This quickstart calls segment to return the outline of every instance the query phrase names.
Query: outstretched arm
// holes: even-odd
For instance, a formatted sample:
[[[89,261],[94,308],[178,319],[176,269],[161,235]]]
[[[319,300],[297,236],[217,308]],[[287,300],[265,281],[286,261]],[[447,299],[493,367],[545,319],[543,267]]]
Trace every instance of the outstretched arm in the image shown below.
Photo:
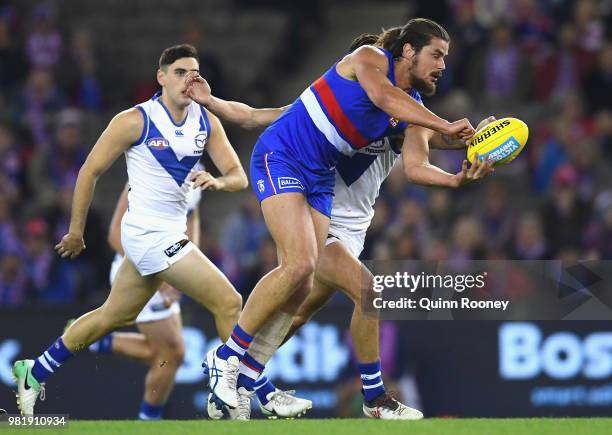
[[[205,107],[210,111],[223,120],[236,124],[245,129],[253,129],[266,127],[278,118],[289,106],[277,108],[255,108],[243,103],[232,101],[228,101],[212,96]]]
[[[207,81],[196,73],[191,73],[186,80],[187,95],[199,104],[203,105],[211,112],[223,120],[236,124],[245,129],[252,129],[266,127],[279,117],[288,106],[277,108],[255,108],[243,103],[223,100],[212,95],[210,86]]]
[[[372,47],[364,46],[344,58],[337,66],[338,70],[350,75],[347,71],[353,71],[357,80],[366,92],[371,101],[382,110],[391,116],[414,125],[425,127],[457,139],[467,140],[474,134],[474,130],[469,121],[464,119],[451,123],[439,117],[416,101],[391,82],[387,77],[388,64],[387,57]]]
[[[97,180],[119,156],[123,152],[141,136],[144,121],[139,109],[134,108],[120,113],[113,118],[94,146],[80,170],[77,179],[73,196],[71,218],[68,232],[55,247],[56,251],[64,258],[76,258],[85,247],[83,237],[86,220]]]
[[[482,163],[478,160],[468,169],[468,164],[466,160],[463,161],[462,170],[456,174],[449,173],[434,165],[429,162],[429,141],[432,137],[434,133],[432,130],[418,126],[411,126],[406,129],[402,150],[402,155],[405,175],[410,182],[417,184],[428,186],[436,186],[456,188],[470,182],[484,177],[493,171],[492,167],[493,161],[489,161]]]

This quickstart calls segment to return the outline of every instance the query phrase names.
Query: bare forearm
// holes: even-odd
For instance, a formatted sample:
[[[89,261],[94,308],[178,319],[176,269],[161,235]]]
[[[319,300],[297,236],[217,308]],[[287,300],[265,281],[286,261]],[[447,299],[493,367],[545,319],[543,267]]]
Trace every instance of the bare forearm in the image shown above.
[[[435,132],[429,142],[431,148],[435,149],[450,150],[457,150],[466,148],[466,144],[464,141],[457,139],[453,139],[445,135],[438,132]]]
[[[284,108],[270,108],[256,109],[243,103],[232,101],[227,101],[211,96],[206,108],[223,120],[237,124],[242,128],[249,129],[264,127],[271,123],[282,114]]]
[[[241,167],[234,167],[228,171],[222,176],[218,178],[222,186],[221,190],[233,192],[245,189],[248,185],[248,180],[244,171]]]
[[[435,131],[441,131],[450,123],[439,117],[422,105],[396,87],[389,87],[386,91],[383,96],[378,99],[375,103],[378,107],[391,116],[414,125],[417,125],[431,129]]]
[[[69,229],[69,233],[83,235],[88,212],[92,200],[95,187],[98,178],[85,167],[84,165],[79,172],[77,179],[73,196],[72,205],[71,217]]]
[[[428,163],[422,163],[424,164],[407,167],[405,169],[405,173],[408,180],[412,183],[425,186],[450,187],[457,187],[456,176],[447,172],[438,167]]]

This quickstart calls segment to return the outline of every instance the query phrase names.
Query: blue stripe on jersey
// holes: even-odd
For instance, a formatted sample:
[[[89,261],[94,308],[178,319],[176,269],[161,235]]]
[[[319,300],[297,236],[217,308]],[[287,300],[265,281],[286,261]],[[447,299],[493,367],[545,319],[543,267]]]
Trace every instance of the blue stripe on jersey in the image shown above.
[[[180,124],[177,124],[174,120],[169,111],[162,101],[159,97],[155,99],[163,108],[165,111],[168,117],[172,123],[175,127],[182,127],[185,123],[188,118],[189,114],[188,111],[184,118]]]
[[[172,177],[177,183],[179,187],[183,184],[188,174],[199,160],[200,156],[185,156],[179,161],[173,149],[169,146],[162,149],[157,149],[147,145],[149,150],[161,165]],[[153,139],[157,138],[161,139],[165,139],[152,120],[149,120],[149,133],[147,139]]]
[[[343,155],[340,156],[336,169],[339,174],[347,186],[349,186],[361,177],[361,176],[374,162],[378,157],[378,155],[373,155],[361,153],[357,153],[351,157]]]
[[[144,109],[140,106],[136,106],[137,109],[142,113],[144,121],[143,128],[141,134],[141,135],[138,140],[134,142],[131,146],[133,146],[141,144],[146,137],[148,133],[149,125],[149,118]]]
[[[208,116],[204,107],[200,105],[201,116],[200,117],[200,131],[205,131],[208,133],[207,136],[209,139],[211,135],[211,128]]]

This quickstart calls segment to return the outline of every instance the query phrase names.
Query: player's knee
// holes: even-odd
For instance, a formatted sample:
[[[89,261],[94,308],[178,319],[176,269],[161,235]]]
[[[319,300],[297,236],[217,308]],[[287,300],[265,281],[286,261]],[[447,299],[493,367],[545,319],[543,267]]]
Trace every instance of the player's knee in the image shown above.
[[[173,344],[168,348],[167,355],[168,362],[177,367],[181,365],[183,361],[185,354],[185,347],[182,339],[171,342]]]
[[[370,300],[374,294],[373,285],[374,287],[374,276],[367,268],[363,267],[361,275],[353,280],[351,282],[345,291],[346,295],[352,300],[356,308],[360,309],[362,305],[362,300]]]
[[[288,261],[283,267],[288,280],[295,287],[305,282],[312,277],[316,267],[316,256],[305,256]]]
[[[185,347],[181,335],[169,337],[164,340],[164,341],[156,346],[152,353],[151,363],[162,367],[166,366],[170,368],[178,368],[183,362],[185,354]]]
[[[216,301],[215,306],[210,307],[212,314],[216,317],[236,318],[237,319],[239,315],[242,308],[242,297],[236,290],[224,292],[223,296]]]

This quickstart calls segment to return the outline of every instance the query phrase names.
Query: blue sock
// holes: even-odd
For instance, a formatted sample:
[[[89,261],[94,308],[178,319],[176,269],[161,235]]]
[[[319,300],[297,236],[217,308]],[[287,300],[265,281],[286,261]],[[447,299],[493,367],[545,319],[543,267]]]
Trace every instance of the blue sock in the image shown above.
[[[141,404],[138,418],[141,420],[158,420],[162,419],[163,405],[152,405],[143,400]]]
[[[273,392],[277,389],[267,377],[266,375],[262,374],[255,382],[253,385],[257,396],[259,400],[262,405],[266,405],[269,401],[267,397],[269,393]]]
[[[74,355],[65,346],[61,337],[60,337],[42,354],[37,358],[31,372],[35,379],[40,383],[45,382],[48,377],[68,359]]]
[[[385,390],[381,375],[381,364],[380,359],[372,363],[362,364],[358,364],[358,366],[363,386],[363,392],[365,400],[370,401],[386,391]]]
[[[231,356],[236,356],[240,360],[248,349],[254,337],[246,333],[237,323],[230,337],[222,347],[217,350],[217,356],[225,360],[226,360]]]
[[[239,373],[237,381],[237,387],[243,387],[250,391],[254,391],[254,384],[256,380],[260,377],[265,367],[264,365],[258,362],[247,352],[244,355],[240,364]]]
[[[89,346],[89,350],[92,352],[104,353],[108,353],[108,354],[112,353],[112,345],[113,335],[112,333],[103,337]]]

